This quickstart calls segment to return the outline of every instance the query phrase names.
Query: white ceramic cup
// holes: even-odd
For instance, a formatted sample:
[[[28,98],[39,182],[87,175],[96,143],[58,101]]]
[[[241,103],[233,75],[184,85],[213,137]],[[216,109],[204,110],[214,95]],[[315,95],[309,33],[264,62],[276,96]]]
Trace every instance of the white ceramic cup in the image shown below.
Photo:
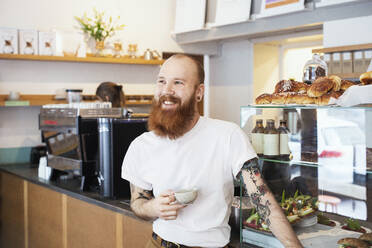
[[[8,99],[11,100],[18,100],[20,96],[20,93],[15,91],[10,91],[9,94]]]
[[[198,192],[198,190],[196,189],[193,189],[189,190],[180,190],[176,192],[175,193],[175,197],[177,202],[181,204],[190,204],[196,199]]]

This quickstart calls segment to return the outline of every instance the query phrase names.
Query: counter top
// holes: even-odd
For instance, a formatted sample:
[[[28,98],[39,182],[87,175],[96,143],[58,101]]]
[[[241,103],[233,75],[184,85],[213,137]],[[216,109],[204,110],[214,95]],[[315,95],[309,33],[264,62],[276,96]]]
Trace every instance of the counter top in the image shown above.
[[[0,166],[0,171],[12,174],[30,182],[40,185],[55,191],[86,202],[94,204],[103,208],[129,216],[135,218],[139,218],[134,214],[130,208],[130,204],[129,200],[125,199],[120,199],[116,200],[108,199],[102,197],[96,192],[84,192],[80,190],[80,180],[76,179],[71,179],[52,181],[46,180],[38,177],[38,168],[31,168],[29,164],[5,164]]]
[[[60,193],[62,193],[74,198],[93,204],[109,210],[123,214],[130,217],[142,220],[134,214],[130,208],[130,201],[127,199],[122,199],[114,200],[101,197],[98,192],[84,192],[80,190],[80,179],[71,179],[52,181],[46,180],[38,177],[38,168],[31,168],[29,164],[0,164],[0,172],[8,173],[14,175],[32,183],[34,183]],[[239,232],[232,232],[230,247],[239,247]],[[256,247],[245,244],[243,247]]]

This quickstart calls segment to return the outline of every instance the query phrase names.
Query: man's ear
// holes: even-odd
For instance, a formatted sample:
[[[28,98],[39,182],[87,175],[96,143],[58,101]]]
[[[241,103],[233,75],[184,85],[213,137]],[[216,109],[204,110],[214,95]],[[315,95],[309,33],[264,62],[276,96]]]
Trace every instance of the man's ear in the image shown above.
[[[197,89],[196,92],[196,99],[199,101],[201,101],[204,95],[204,88],[205,90],[204,84],[199,84]]]

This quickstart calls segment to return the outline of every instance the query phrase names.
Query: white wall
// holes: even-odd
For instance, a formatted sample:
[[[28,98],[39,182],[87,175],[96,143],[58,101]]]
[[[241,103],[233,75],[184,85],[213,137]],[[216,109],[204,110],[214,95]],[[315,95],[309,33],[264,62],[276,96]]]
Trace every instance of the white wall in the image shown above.
[[[99,83],[105,81],[112,81],[118,83],[123,84],[124,91],[128,94],[152,94],[154,86],[155,79],[160,67],[156,65],[152,66],[146,65],[136,65],[77,63],[59,62],[31,61],[6,60],[0,60],[0,94],[7,94],[11,91],[20,91],[21,94],[55,94],[57,89],[66,88],[83,88],[83,94],[94,94]]]
[[[263,44],[254,44],[254,83],[253,87],[254,89],[253,100],[259,95],[265,93],[272,93],[274,89],[275,85],[279,79],[279,53],[278,46]]]
[[[121,39],[125,49],[129,43],[137,43],[139,50],[138,55],[141,55],[146,48],[156,49],[160,52],[165,51],[182,51],[170,36],[173,25],[175,2],[171,0],[156,1],[144,0],[131,1],[127,0],[115,0],[101,1],[83,0],[51,1],[37,0],[33,1],[21,0],[16,1],[10,0],[1,0],[0,5],[0,27],[11,27],[21,29],[30,29],[47,30],[54,29],[66,31],[66,33],[79,32],[74,16],[81,16],[86,12],[91,15],[93,7],[104,11],[109,15],[115,16],[121,15],[121,22],[127,26],[116,36]],[[119,83],[125,83],[124,88],[129,94],[139,91],[152,92],[153,88],[151,85],[158,70],[157,66],[110,65],[104,64],[85,64],[57,62],[37,62],[0,60],[0,94],[6,94],[11,90],[17,90],[29,94],[53,94],[57,88],[78,87],[83,87],[84,93],[91,94],[99,82],[110,80]],[[139,84],[138,86],[126,84]]]
[[[173,26],[175,4],[174,0],[153,1],[149,0],[109,0],[105,1],[93,0],[76,0],[55,1],[35,0],[31,1],[25,0],[0,0],[0,27],[9,27],[23,29],[49,30],[54,29],[60,30],[75,39],[79,30],[74,28],[77,24],[73,16],[82,16],[85,12],[92,14],[93,6],[100,10],[105,10],[108,15],[121,16],[121,22],[127,26],[118,36],[122,40],[125,50],[129,43],[137,43],[140,56],[146,48],[155,49],[160,52],[165,51],[177,52],[181,50],[170,36]],[[127,94],[152,94],[154,89],[154,82],[160,66],[77,63],[0,60],[0,94],[7,94],[11,91],[18,91],[22,94],[55,94],[57,89],[66,88],[82,88],[84,94],[94,94],[97,85],[103,81],[113,81],[124,85],[124,89]],[[0,148],[9,147],[31,146],[39,144],[40,140],[37,120],[38,108],[0,108]]]
[[[126,48],[129,43],[137,43],[141,52],[148,48],[157,49],[160,51],[173,51],[180,50],[178,46],[170,37],[170,32],[173,28],[174,22],[174,18],[175,0],[169,0],[156,1],[146,0],[138,0],[134,1],[128,0],[81,0],[77,1],[73,0],[56,1],[36,0],[31,1],[25,0],[0,0],[0,7],[1,12],[0,19],[0,27],[29,28],[43,30],[48,30],[53,28],[65,30],[79,30],[72,27],[78,26],[73,16],[82,16],[86,11],[88,15],[93,13],[93,6],[98,10],[104,10],[106,14],[115,17],[121,15],[121,23],[126,25],[125,29],[119,34]]]
[[[247,40],[241,40],[243,41],[227,42],[222,44],[220,56],[212,56],[210,60],[210,117],[215,118],[222,119],[234,122],[240,126],[240,106],[246,105],[251,103],[253,92],[253,53],[252,55],[253,47],[252,43]]]
[[[38,119],[38,114],[40,111],[40,107],[33,106],[35,107],[9,107],[5,108],[0,106],[0,148],[27,147],[37,145],[41,143],[41,139],[40,132],[37,127]]]
[[[323,23],[324,34],[323,47],[333,47],[350,45],[365,44],[371,43],[372,39],[371,25],[372,23],[372,16],[367,16],[363,17],[353,18],[348,19],[328,22]]]

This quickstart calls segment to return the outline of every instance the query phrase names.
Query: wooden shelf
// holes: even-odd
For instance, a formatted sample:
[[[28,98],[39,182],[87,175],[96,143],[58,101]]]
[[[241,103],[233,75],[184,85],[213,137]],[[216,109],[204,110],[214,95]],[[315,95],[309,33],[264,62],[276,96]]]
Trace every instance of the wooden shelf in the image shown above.
[[[372,49],[372,43],[367,44],[353,45],[348,46],[330,47],[329,48],[315,49],[312,50],[312,53],[328,53],[339,52],[350,51],[365,50]]]
[[[359,81],[359,78],[361,74],[362,73],[345,73],[341,74],[333,74],[331,75],[335,75],[343,79],[358,79]]]
[[[65,104],[68,102],[64,99],[62,100],[58,100],[54,99],[55,95],[22,95],[21,93],[20,99],[16,101],[27,101],[30,103],[27,105],[19,105],[22,106],[40,106],[48,104]],[[152,103],[153,95],[126,95],[126,105],[130,106],[137,105],[151,105]],[[7,101],[8,95],[0,95],[0,106],[5,106],[5,101]],[[90,99],[93,99],[91,94],[86,96]],[[90,100],[84,100],[84,102],[88,102],[92,100]]]
[[[125,102],[126,105],[151,105],[153,100],[153,95],[126,95],[125,98],[126,99]]]
[[[51,56],[31,55],[9,54],[0,54],[0,59],[19,60],[43,61],[69,62],[92,63],[97,63],[120,64],[126,64],[149,65],[159,65],[163,64],[164,60],[146,60],[142,58],[131,58],[125,57],[121,58],[103,57],[91,57],[81,58],[77,57],[59,56]]]

